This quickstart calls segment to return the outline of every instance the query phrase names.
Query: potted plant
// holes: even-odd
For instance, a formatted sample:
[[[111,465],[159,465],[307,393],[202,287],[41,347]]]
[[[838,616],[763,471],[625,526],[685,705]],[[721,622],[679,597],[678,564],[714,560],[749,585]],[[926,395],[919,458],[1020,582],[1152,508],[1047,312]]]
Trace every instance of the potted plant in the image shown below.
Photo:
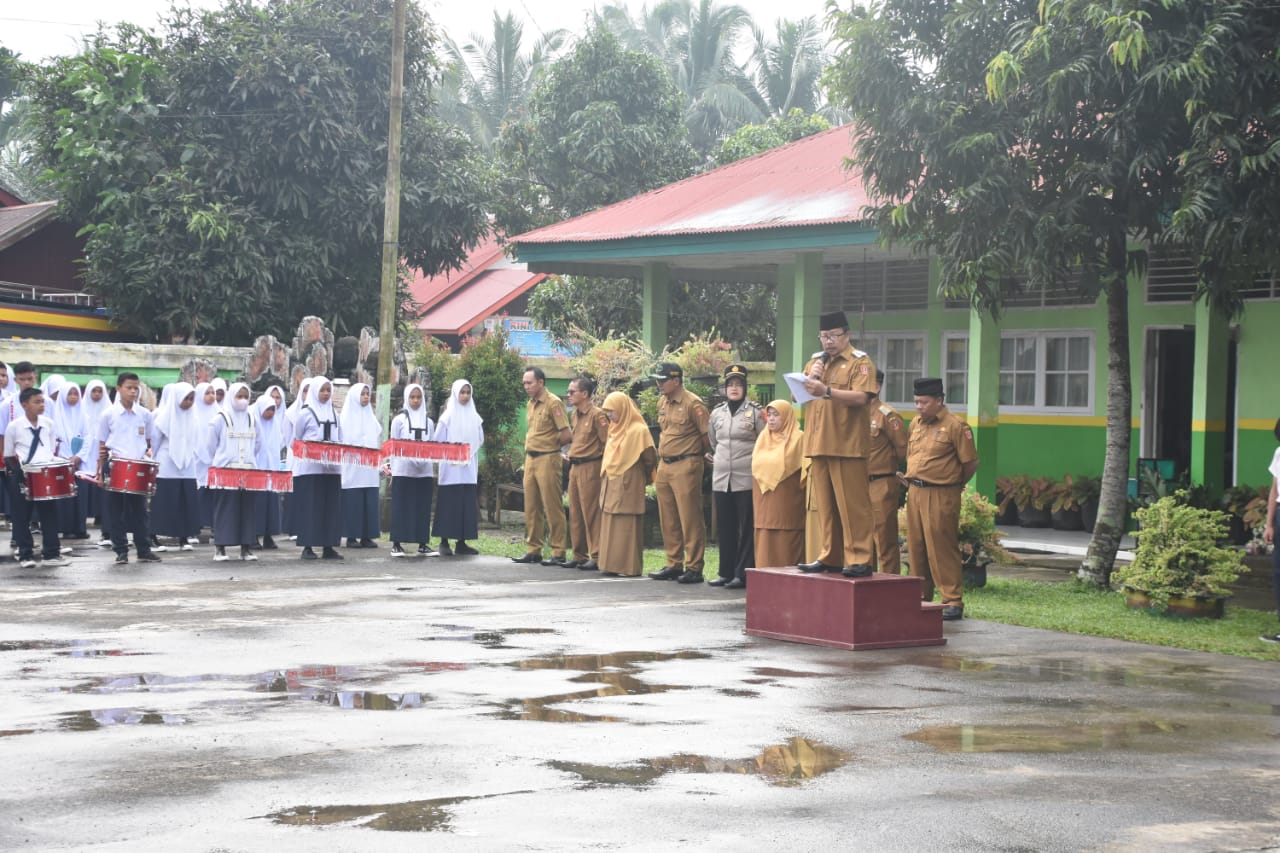
[[[1028,478],[1025,484],[1022,496],[1025,503],[1018,503],[1019,518],[1021,526],[1031,528],[1041,528],[1050,526],[1051,521],[1050,506],[1052,502],[1054,482],[1050,478]]]
[[[999,541],[1005,534],[996,528],[997,508],[993,503],[971,487],[967,487],[962,494],[958,537],[962,558],[962,568],[966,587],[981,587],[986,585],[988,565],[994,560],[1005,562],[1016,562],[1015,558],[1000,545]]]
[[[1092,534],[1096,523],[1101,489],[1101,477],[1086,475],[1078,475],[1072,478],[1072,486],[1076,500],[1080,506],[1081,520],[1083,529]]]
[[[1082,529],[1081,507],[1072,476],[1067,474],[1061,483],[1052,483],[1049,492],[1051,500],[1049,507],[1052,527],[1057,530],[1072,531]]]
[[[1113,572],[1113,582],[1124,586],[1128,606],[1181,615],[1220,618],[1232,584],[1248,569],[1238,549],[1219,545],[1226,533],[1226,513],[1185,504],[1186,495],[1180,491],[1135,511],[1142,526],[1138,534],[1139,543],[1133,562]]]
[[[1026,475],[1016,475],[1011,477],[997,477],[996,482],[997,491],[996,495],[997,511],[996,523],[1006,525],[1019,525],[1018,504],[1018,497],[1025,489],[1025,484],[1031,479]]]
[[[1232,543],[1238,546],[1247,544],[1252,537],[1252,527],[1246,524],[1245,515],[1250,505],[1260,495],[1257,487],[1238,485],[1224,490],[1221,501],[1221,507],[1228,515],[1229,536]],[[1263,498],[1263,523],[1265,523],[1265,506],[1266,494]],[[1269,487],[1262,490],[1269,492]]]

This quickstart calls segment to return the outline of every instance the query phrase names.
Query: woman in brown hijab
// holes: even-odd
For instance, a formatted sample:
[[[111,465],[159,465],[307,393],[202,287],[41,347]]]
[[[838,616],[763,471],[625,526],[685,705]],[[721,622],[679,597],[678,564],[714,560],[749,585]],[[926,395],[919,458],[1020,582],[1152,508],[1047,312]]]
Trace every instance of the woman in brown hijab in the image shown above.
[[[645,488],[656,465],[656,452],[650,431],[634,402],[624,393],[612,392],[606,398],[602,406],[610,423],[602,458],[600,502],[602,512],[600,548],[598,562],[601,573],[607,577],[643,575],[643,519],[645,511]]]
[[[752,459],[756,567],[783,567],[796,565],[804,559],[804,541],[805,521],[804,458],[802,454],[802,431],[798,426],[791,403],[775,399],[765,409],[767,429],[757,438]]]

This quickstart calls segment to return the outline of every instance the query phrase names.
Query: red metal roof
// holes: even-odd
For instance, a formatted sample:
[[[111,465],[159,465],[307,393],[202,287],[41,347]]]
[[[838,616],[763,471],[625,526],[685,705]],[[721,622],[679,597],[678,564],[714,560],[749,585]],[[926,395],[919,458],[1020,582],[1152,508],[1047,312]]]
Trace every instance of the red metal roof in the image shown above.
[[[470,252],[461,269],[432,277],[417,275],[408,289],[421,308],[417,328],[428,334],[462,335],[487,318],[499,313],[504,306],[545,279],[547,275],[529,273],[526,265],[512,262],[505,254],[494,237],[477,246]]]
[[[41,202],[14,206],[0,207],[0,250],[10,247],[36,232],[55,219],[57,202]]]
[[[512,238],[516,244],[541,244],[602,241],[646,237],[724,233],[765,229],[863,222],[862,209],[869,204],[859,172],[845,170],[844,161],[851,154],[850,127],[832,129],[564,221]]]

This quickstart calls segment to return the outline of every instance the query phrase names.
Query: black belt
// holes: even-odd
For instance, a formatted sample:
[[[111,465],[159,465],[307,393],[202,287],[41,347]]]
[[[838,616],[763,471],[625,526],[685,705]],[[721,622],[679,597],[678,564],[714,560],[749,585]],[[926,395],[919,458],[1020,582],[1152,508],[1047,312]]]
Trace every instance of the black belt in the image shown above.
[[[558,453],[558,451],[540,451],[526,450],[526,455],[530,457],[535,458],[547,455],[554,453]]]
[[[883,479],[896,476],[896,473],[883,473],[881,474],[870,474],[868,478],[871,482],[872,481]]]
[[[571,466],[593,462],[602,460],[602,456],[594,456],[596,457],[582,458],[570,458],[568,461]]]
[[[915,487],[930,488],[951,488],[962,487],[964,483],[934,483],[928,482],[915,478],[905,478],[908,484]]]
[[[672,457],[661,457],[662,463],[671,464],[688,458],[701,457],[703,454],[699,452],[695,453],[690,453]]]

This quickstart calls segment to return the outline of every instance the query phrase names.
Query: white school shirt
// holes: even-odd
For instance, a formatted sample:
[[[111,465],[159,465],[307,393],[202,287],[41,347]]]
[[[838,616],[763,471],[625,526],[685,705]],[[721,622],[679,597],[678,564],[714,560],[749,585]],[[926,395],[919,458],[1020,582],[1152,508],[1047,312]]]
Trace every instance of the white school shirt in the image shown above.
[[[324,433],[314,410],[305,405],[298,412],[294,432],[294,439],[310,441],[324,441]],[[331,464],[295,457],[293,472],[295,476],[301,476],[321,474],[341,474],[341,464]],[[331,427],[330,441],[341,442],[342,438],[340,425],[335,417]]]
[[[53,422],[46,415],[39,415],[37,425],[40,431],[40,442],[30,460],[27,458],[34,438],[33,427],[24,412],[21,417],[10,422],[4,433],[4,457],[16,457],[21,464],[32,464],[49,462],[54,459],[54,446],[56,441]]]
[[[479,448],[476,448],[470,461],[463,465],[447,462],[441,462],[438,467],[438,477],[437,482],[439,486],[458,484],[478,484],[478,466]],[[437,425],[434,440],[439,441],[466,441],[465,436],[451,439],[448,434],[448,422]],[[479,444],[483,445],[483,435]]]
[[[129,411],[118,405],[114,405],[105,412],[100,420],[98,437],[101,444],[107,448],[109,455],[144,460],[149,444],[154,444],[155,438],[152,413],[148,410],[135,403]]]
[[[255,468],[261,440],[256,423],[248,413],[232,413],[220,412],[211,419],[209,430],[209,441],[207,452],[212,461],[210,467],[242,467]]]

